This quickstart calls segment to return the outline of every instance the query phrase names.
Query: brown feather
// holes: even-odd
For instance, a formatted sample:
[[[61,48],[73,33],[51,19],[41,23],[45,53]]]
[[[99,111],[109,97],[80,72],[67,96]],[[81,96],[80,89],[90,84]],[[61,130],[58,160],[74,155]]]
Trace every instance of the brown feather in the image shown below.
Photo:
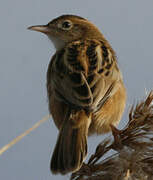
[[[71,171],[73,172],[74,171],[78,170],[81,166],[87,154],[87,140],[88,130],[90,123],[90,116],[87,116],[85,112],[83,111],[76,111],[76,112],[69,110],[69,112],[67,112],[67,115],[60,129],[59,134],[55,148],[53,154],[51,162],[51,170],[54,174],[61,172],[59,173],[65,174]]]

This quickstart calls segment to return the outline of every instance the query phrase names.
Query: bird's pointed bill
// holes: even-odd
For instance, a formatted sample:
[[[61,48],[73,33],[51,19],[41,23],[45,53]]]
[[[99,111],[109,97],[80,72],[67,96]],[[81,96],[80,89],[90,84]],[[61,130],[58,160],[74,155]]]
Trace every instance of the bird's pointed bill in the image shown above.
[[[50,30],[48,26],[46,25],[38,25],[34,26],[31,26],[27,28],[30,30],[41,32],[46,34],[50,32]]]

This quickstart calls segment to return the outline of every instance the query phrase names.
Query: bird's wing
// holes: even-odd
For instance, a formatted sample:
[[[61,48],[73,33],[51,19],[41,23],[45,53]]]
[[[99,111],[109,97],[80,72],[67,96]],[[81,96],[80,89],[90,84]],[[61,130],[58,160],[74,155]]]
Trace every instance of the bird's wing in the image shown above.
[[[114,72],[114,67],[116,63],[110,50],[106,47],[105,47],[103,43],[96,40],[87,40],[83,42],[79,41],[73,42],[66,46],[66,48],[56,53],[56,58],[55,56],[52,64],[51,73],[51,83],[55,91],[58,98],[68,104],[75,106],[79,108],[86,108],[92,110],[96,110],[103,105],[113,91],[117,77],[114,76],[118,74]]]

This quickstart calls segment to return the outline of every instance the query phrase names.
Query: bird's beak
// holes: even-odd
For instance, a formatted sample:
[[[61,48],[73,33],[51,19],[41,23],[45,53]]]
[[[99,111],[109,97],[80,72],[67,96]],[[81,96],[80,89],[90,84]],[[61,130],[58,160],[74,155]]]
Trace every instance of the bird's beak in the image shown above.
[[[31,26],[27,28],[30,30],[41,32],[47,34],[50,32],[50,27],[49,29],[48,25],[38,25],[34,26]]]

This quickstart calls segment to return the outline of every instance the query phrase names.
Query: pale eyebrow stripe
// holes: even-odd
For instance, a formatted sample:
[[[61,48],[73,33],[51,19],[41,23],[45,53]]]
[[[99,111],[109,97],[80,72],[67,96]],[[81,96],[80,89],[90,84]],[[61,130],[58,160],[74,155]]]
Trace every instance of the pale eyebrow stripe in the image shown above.
[[[5,145],[1,148],[0,149],[0,156],[6,151],[14,145],[21,140],[31,132],[37,128],[43,123],[47,121],[47,120],[52,116],[48,115],[46,116],[36,123],[30,128],[28,129],[24,132],[12,140],[12,141]]]

